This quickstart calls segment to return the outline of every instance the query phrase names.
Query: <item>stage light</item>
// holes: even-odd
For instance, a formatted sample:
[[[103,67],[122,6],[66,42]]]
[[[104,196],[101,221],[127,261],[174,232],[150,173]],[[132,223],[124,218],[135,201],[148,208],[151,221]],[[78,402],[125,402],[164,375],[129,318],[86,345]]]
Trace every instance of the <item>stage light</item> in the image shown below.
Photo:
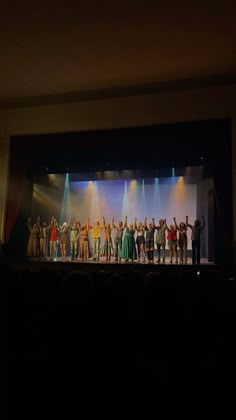
[[[131,180],[130,183],[130,188],[132,189],[136,187],[137,183],[137,181],[135,180]]]
[[[183,175],[187,176],[191,176],[191,173],[192,171],[190,166],[189,166],[185,168],[185,174]]]

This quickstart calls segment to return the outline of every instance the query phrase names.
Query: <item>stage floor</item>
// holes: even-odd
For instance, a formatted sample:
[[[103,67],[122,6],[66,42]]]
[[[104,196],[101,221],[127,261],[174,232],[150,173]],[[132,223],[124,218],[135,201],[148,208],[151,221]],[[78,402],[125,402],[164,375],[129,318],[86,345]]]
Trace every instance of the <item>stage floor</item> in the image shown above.
[[[200,270],[223,270],[214,263],[209,262],[205,259],[201,258],[201,265],[193,265],[191,258],[188,258],[187,264],[171,263],[168,257],[165,263],[158,263],[155,258],[153,263],[133,261],[125,261],[117,262],[112,259],[111,261],[107,261],[102,258],[98,261],[91,259],[84,261],[77,260],[71,261],[70,257],[65,260],[58,258],[54,260],[33,258],[17,259],[12,258],[7,261],[7,264],[11,266],[11,268],[17,271],[22,270],[28,270],[32,272],[47,271],[57,271],[69,273],[75,271],[88,273],[93,272],[108,272],[112,273],[116,272],[120,273],[129,272],[131,273],[136,272],[142,272],[146,273],[153,272],[157,273],[158,272],[174,273],[179,274],[183,272],[189,271],[199,275]]]
[[[144,265],[155,265],[160,266],[165,265],[174,266],[172,265],[179,266],[189,266],[189,265],[193,266],[191,257],[187,259],[187,264],[182,264],[178,261],[177,263],[173,261],[172,264],[167,256],[164,264],[161,259],[159,263],[155,257],[154,261],[149,263],[147,260],[142,260],[138,261],[138,260],[131,261],[131,260],[127,261],[123,260],[119,261],[115,261],[113,258],[109,261],[103,258],[100,258],[99,261],[90,258],[86,261],[82,261],[81,259],[75,259],[72,261],[70,257],[66,257],[66,259],[59,257],[54,259],[47,258],[43,259],[35,258],[27,258],[25,261],[37,263],[42,263],[46,264],[51,263],[55,264],[56,263],[63,263],[82,264],[87,264],[104,265],[102,264],[109,265],[139,265],[137,266]],[[210,262],[205,258],[201,258],[201,265],[215,265],[215,262]]]

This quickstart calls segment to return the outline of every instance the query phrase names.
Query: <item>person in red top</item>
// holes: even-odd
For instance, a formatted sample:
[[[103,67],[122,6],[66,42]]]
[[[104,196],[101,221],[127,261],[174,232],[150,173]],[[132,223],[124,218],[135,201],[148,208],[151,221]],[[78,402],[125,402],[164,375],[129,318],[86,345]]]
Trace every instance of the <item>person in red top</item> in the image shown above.
[[[167,232],[168,232],[167,235],[168,245],[170,257],[170,263],[174,262],[173,261],[173,257],[175,258],[175,262],[178,263],[177,250],[177,230],[174,224],[171,224],[169,228],[166,224]],[[175,217],[174,220],[175,222]]]
[[[59,229],[57,221],[54,217],[51,219],[51,223],[49,229],[50,234],[49,235],[50,254],[50,258],[51,260],[56,259],[57,242],[59,237]]]

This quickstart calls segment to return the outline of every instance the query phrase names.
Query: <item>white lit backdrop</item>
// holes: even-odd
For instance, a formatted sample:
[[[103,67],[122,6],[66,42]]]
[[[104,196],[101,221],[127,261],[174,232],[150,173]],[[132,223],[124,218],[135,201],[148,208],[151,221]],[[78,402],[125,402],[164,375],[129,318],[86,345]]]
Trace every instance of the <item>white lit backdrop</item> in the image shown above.
[[[196,217],[197,191],[197,185],[186,182],[187,178],[183,177],[155,178],[150,179],[124,180],[111,180],[81,181],[71,182],[69,174],[49,174],[47,184],[34,184],[34,188],[32,208],[32,215],[36,217],[40,215],[43,220],[49,221],[53,214],[58,220],[59,224],[70,219],[72,224],[74,220],[80,220],[81,224],[86,223],[88,216],[90,219],[90,224],[94,224],[96,219],[101,219],[105,215],[106,222],[110,222],[112,216],[114,215],[115,223],[120,220],[123,220],[127,214],[128,220],[128,224],[133,222],[135,216],[139,221],[143,221],[146,216],[149,222],[153,216],[157,225],[159,218],[166,218],[168,224],[172,224],[174,215],[178,223],[185,220],[185,216],[188,215],[190,223],[193,223]],[[189,239],[191,238],[191,233],[189,229],[188,234]],[[191,248],[191,241],[189,240],[189,248]]]

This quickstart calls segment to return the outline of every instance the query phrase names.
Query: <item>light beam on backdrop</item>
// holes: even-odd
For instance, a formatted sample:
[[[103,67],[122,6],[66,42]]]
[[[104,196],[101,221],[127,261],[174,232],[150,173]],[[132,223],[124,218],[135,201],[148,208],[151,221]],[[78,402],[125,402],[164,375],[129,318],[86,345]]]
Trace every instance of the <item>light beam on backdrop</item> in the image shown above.
[[[141,195],[141,204],[140,202],[142,210],[141,212],[145,215],[143,216],[146,217],[147,211],[146,201],[145,186],[145,182],[143,178],[142,182]]]
[[[132,180],[129,182],[128,195],[128,209],[129,223],[133,223],[134,219],[134,218],[138,216],[137,212],[138,210],[137,195],[138,191],[137,186],[137,182],[136,180]]]
[[[33,191],[33,193],[32,214],[36,217],[36,215],[41,215],[42,219],[49,223],[52,215],[55,215],[60,214],[61,208],[61,204],[59,200],[55,196],[50,193],[50,187],[42,185],[36,184],[34,184]]]
[[[96,219],[100,219],[101,213],[101,209],[99,197],[98,184],[96,181],[93,181],[92,184],[92,195],[90,209],[90,213],[89,211],[90,217],[90,221],[92,224],[94,223]]]
[[[36,184],[34,184],[33,191],[33,203],[38,204],[41,206],[43,205],[48,207],[49,206],[49,202],[48,197],[45,196],[41,190],[40,186],[39,186]]]
[[[129,216],[128,213],[128,200],[127,185],[127,181],[125,181],[124,184],[124,190],[123,199],[122,216],[122,220],[124,220],[125,216]]]
[[[69,175],[68,172],[65,176],[64,189],[62,202],[61,206],[61,210],[60,214],[59,223],[60,227],[65,221],[68,221],[71,217],[70,199],[69,194]]]
[[[177,204],[180,205],[182,205],[184,201],[185,197],[185,189],[184,180],[183,176],[179,176],[181,177],[178,177],[174,191],[174,199],[175,199]]]
[[[172,167],[172,182],[174,185],[175,181],[175,169],[176,168]]]
[[[153,198],[152,217],[161,217],[160,212],[161,212],[160,195],[159,183],[159,179],[157,178],[155,178],[154,185]]]

